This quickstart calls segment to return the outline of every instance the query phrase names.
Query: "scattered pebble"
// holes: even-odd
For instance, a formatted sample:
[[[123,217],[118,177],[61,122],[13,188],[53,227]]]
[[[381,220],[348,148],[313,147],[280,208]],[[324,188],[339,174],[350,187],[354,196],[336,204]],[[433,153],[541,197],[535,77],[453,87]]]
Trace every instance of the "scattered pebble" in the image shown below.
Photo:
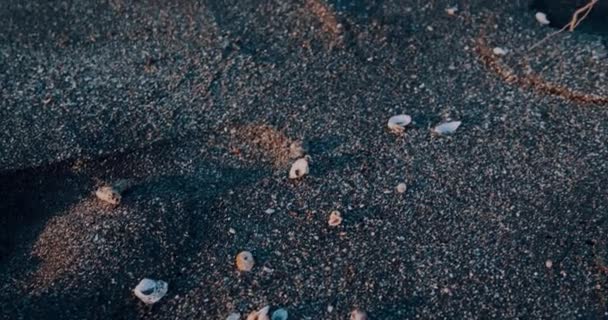
[[[239,270],[244,272],[248,272],[251,271],[255,263],[252,253],[248,251],[241,251],[236,257],[236,265]]]
[[[264,213],[268,214],[272,214],[276,212],[276,210],[271,208],[268,209],[264,211],[266,212]]]
[[[247,320],[269,320],[269,318],[268,313],[270,308],[269,306],[265,306],[265,307],[261,309],[258,311],[254,311],[249,314],[247,318]]]
[[[334,310],[334,307],[332,305],[328,305],[327,308],[327,312],[330,313]]]
[[[552,260],[548,259],[550,260],[546,260],[545,264],[546,268],[551,269],[553,265],[553,264]]]
[[[307,151],[305,146],[304,146],[303,142],[298,140],[291,143],[289,149],[289,157],[292,159],[296,159],[304,157]]]
[[[455,15],[458,10],[458,6],[454,6],[450,7],[445,10],[447,14],[451,16]]]
[[[547,18],[546,14],[542,12],[537,12],[535,15],[536,20],[542,25],[546,25],[550,24],[550,22]]]
[[[225,319],[228,320],[240,320],[241,316],[240,313],[236,313],[236,312],[231,314]]]
[[[407,188],[406,184],[404,183],[399,183],[397,186],[397,192],[401,193],[405,193]]]
[[[462,122],[460,121],[452,121],[450,122],[446,122],[438,125],[432,130],[434,134],[443,135],[451,134],[453,133],[458,129]]]
[[[339,226],[342,222],[342,219],[341,214],[339,211],[335,210],[330,213],[328,224],[333,227],[335,226]]]
[[[99,188],[95,193],[98,198],[103,201],[111,204],[116,205],[120,204],[122,197],[122,193],[129,189],[129,188],[133,186],[133,182],[130,180],[123,179],[117,181],[113,184],[109,186],[104,186]]]
[[[288,318],[288,313],[286,309],[281,308],[276,310],[275,310],[272,315],[271,320],[287,320]]]
[[[396,115],[390,118],[388,122],[388,126],[390,130],[394,133],[402,133],[405,131],[405,127],[409,125],[412,121],[411,116],[403,114],[399,115]]]
[[[144,278],[138,284],[133,291],[136,296],[143,302],[146,304],[153,304],[157,302],[167,293],[168,289],[168,285],[166,282],[159,280],[155,280]]]
[[[499,47],[495,47],[494,49],[493,47],[493,52],[495,55],[502,56],[506,55],[508,52],[508,50]]]
[[[366,312],[363,311],[358,309],[356,309],[352,311],[350,315],[350,320],[367,320],[368,318]]]
[[[297,160],[293,163],[289,172],[289,178],[292,179],[296,179],[300,178],[309,173],[309,157],[305,157]]]
[[[229,228],[229,233],[234,235],[235,233],[236,235],[236,230],[233,228]]]

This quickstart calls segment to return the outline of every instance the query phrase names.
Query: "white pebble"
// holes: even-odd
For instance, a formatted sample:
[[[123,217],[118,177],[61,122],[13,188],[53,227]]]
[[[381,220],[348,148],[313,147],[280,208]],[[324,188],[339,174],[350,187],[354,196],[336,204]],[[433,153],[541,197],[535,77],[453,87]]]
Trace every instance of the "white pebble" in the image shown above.
[[[546,14],[542,12],[537,12],[535,15],[536,20],[542,25],[546,25],[550,24],[550,22],[547,18]]]
[[[546,260],[545,264],[546,268],[551,269],[553,265],[553,264],[552,260],[548,259],[550,260]]]
[[[140,282],[133,291],[136,296],[143,302],[146,304],[153,304],[157,302],[164,297],[168,290],[168,285],[166,282],[159,280],[155,280],[144,278]]]
[[[292,179],[296,179],[300,178],[309,173],[309,164],[308,157],[304,157],[304,158],[299,159],[293,163],[289,172],[289,178]]]
[[[412,121],[411,116],[403,114],[399,115],[396,115],[392,117],[388,120],[388,126],[391,131],[395,133],[400,133],[404,132],[406,126],[408,126],[411,122]]]
[[[506,55],[508,52],[509,51],[500,47],[495,47],[494,49],[493,47],[493,52],[495,55],[502,56]]]
[[[397,191],[400,193],[404,193],[406,191],[407,187],[405,183],[399,183],[397,186]]]
[[[227,320],[240,320],[241,316],[240,313],[233,313],[229,315],[226,319]]]
[[[452,121],[450,122],[446,122],[438,125],[432,130],[434,134],[443,135],[451,134],[453,133],[458,129],[462,122],[460,121]]]
[[[445,10],[447,14],[452,16],[455,15],[458,10],[458,6],[453,6],[449,8],[448,8]]]

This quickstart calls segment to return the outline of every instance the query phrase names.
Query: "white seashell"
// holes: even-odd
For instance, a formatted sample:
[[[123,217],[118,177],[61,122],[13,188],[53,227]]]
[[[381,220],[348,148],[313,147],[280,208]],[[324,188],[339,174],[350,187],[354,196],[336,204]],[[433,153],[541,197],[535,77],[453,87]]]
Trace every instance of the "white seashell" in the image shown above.
[[[550,22],[547,18],[546,14],[542,12],[537,12],[535,15],[536,20],[542,25],[546,25],[550,24]]]
[[[236,257],[236,265],[239,271],[248,272],[252,270],[255,264],[255,261],[251,252],[247,251],[241,251]]]
[[[458,129],[462,122],[460,121],[453,121],[444,123],[438,125],[432,130],[434,134],[443,135],[451,134],[453,133]]]
[[[281,308],[276,310],[275,310],[272,315],[271,320],[287,320],[288,318],[288,313],[286,309]]]
[[[358,309],[356,309],[352,311],[350,315],[350,320],[367,320],[368,318],[366,312],[363,311]]]
[[[405,193],[407,188],[406,184],[404,183],[399,183],[397,186],[397,191],[400,193]]]
[[[448,8],[445,10],[447,14],[453,16],[451,15],[455,15],[458,10],[458,6],[453,6],[449,8]]]
[[[506,55],[508,52],[509,51],[500,47],[495,47],[494,49],[493,47],[493,52],[495,55],[502,56]]]
[[[168,289],[168,285],[166,282],[159,280],[155,280],[144,278],[140,282],[133,291],[136,296],[143,302],[146,304],[153,304],[157,302],[167,293]]]
[[[296,179],[300,178],[309,173],[309,168],[308,157],[304,157],[297,160],[293,163],[289,172],[289,178],[292,179]]]
[[[395,133],[400,133],[404,132],[406,126],[410,124],[412,120],[411,116],[403,114],[399,115],[396,115],[390,118],[388,122],[388,126],[391,131]]]
[[[270,320],[268,314],[270,308],[269,306],[265,306],[265,307],[261,309],[258,311],[254,311],[249,314],[247,318],[247,320]]]
[[[240,320],[241,316],[240,313],[236,313],[236,312],[231,314],[225,319],[228,320]]]
[[[329,226],[330,226],[334,227],[339,225],[342,223],[342,219],[341,214],[339,211],[335,210],[330,213],[330,214],[328,222]]]

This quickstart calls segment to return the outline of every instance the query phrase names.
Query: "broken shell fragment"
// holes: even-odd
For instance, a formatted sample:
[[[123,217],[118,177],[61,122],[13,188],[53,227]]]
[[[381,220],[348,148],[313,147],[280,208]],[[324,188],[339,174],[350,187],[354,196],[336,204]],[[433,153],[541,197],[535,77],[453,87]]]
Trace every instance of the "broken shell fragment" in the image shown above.
[[[454,133],[459,127],[460,126],[462,122],[460,121],[450,121],[452,122],[448,122],[437,125],[436,127],[432,129],[433,133],[437,134],[438,135],[445,135]]]
[[[288,318],[288,313],[286,309],[281,308],[276,310],[272,313],[271,320],[287,320]]]
[[[390,118],[388,122],[388,126],[390,130],[394,133],[400,133],[404,132],[406,126],[408,126],[411,122],[412,121],[411,116],[403,114],[399,115],[396,115]]]
[[[305,157],[299,159],[293,163],[289,172],[289,178],[292,179],[296,179],[300,178],[309,173],[309,165],[308,158],[310,157]]]
[[[255,263],[252,253],[248,251],[241,251],[236,257],[236,265],[238,269],[239,270],[245,272],[251,271]]]
[[[350,315],[350,320],[368,320],[366,312],[363,311],[358,309],[356,309],[352,311]]]
[[[228,320],[240,320],[241,316],[240,313],[236,313],[236,312],[231,314],[225,319]]]
[[[144,278],[140,282],[133,291],[136,296],[143,302],[146,304],[153,304],[157,302],[167,293],[168,289],[168,284],[161,280],[155,280]]]
[[[106,186],[99,188],[95,193],[98,199],[111,204],[114,205],[118,205],[120,202],[122,197],[120,193],[115,189],[111,186]]]
[[[254,311],[249,314],[247,318],[247,320],[269,320],[269,318],[268,313],[270,308],[269,306],[265,306],[265,307],[261,309],[258,311]]]
[[[339,211],[335,210],[330,213],[330,214],[328,222],[329,226],[333,226],[332,227],[340,225],[342,223],[342,219],[341,214]]]
[[[546,25],[550,24],[550,22],[547,18],[546,14],[542,12],[537,12],[535,15],[536,20],[542,25]]]

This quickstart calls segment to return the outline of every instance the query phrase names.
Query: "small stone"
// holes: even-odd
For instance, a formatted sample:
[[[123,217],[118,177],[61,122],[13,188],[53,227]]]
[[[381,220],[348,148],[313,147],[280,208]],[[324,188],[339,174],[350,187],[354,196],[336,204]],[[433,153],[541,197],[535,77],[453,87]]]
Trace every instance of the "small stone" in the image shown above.
[[[235,233],[236,235],[236,230],[233,228],[229,228],[229,233],[234,235]]]
[[[167,293],[168,289],[168,285],[166,282],[159,280],[155,280],[144,278],[140,282],[133,291],[136,296],[143,302],[146,304],[153,304],[159,301]]]
[[[330,313],[334,310],[334,307],[332,305],[328,305],[327,308],[327,312]]]
[[[352,311],[350,315],[350,320],[367,320],[368,318],[366,312],[363,311],[359,309],[356,309]]]
[[[401,193],[405,193],[407,188],[406,184],[404,183],[399,183],[397,186],[397,192]]]
[[[432,133],[439,135],[446,135],[454,133],[459,128],[462,123],[461,121],[449,121],[451,122],[446,122],[438,125],[432,129]]]
[[[293,163],[289,172],[289,178],[292,179],[298,179],[309,173],[309,157],[305,157],[297,160]]]
[[[96,194],[97,198],[105,202],[109,203],[113,205],[118,205],[120,202],[122,197],[120,193],[111,186],[105,186],[98,189],[95,194]]]
[[[458,6],[453,6],[449,8],[448,8],[445,10],[447,14],[451,16],[455,15],[458,10]]]
[[[550,260],[546,260],[545,264],[546,268],[551,269],[553,265],[553,264],[552,260],[548,259]]]
[[[292,142],[289,147],[289,157],[292,159],[298,159],[304,157],[307,151],[305,146],[303,142],[298,140],[293,142]]]
[[[391,131],[392,132],[397,134],[402,133],[405,131],[405,127],[409,125],[412,121],[411,116],[403,114],[399,115],[396,115],[392,117],[388,120],[388,127]]]
[[[288,318],[288,313],[286,309],[281,308],[276,310],[272,313],[271,320],[287,320]]]
[[[329,226],[336,227],[334,226],[338,226],[342,223],[342,219],[341,214],[339,211],[335,210],[330,213],[330,214],[328,222]]]
[[[228,320],[240,320],[241,316],[240,313],[236,313],[236,312],[231,314],[225,319]]]
[[[254,266],[255,262],[252,253],[248,251],[241,251],[236,257],[236,265],[239,271],[247,272],[251,271]]]
[[[271,214],[275,213],[276,210],[271,208],[270,208],[266,210],[265,211],[266,214]]]
[[[542,12],[537,12],[535,15],[536,20],[542,25],[546,25],[550,24],[550,22],[547,18],[546,14]]]
[[[503,56],[507,54],[508,52],[507,50],[499,47],[495,47],[494,49],[493,47],[493,53],[498,56]]]
[[[247,320],[270,320],[268,314],[270,308],[269,306],[265,306],[265,307],[261,309],[258,311],[254,311],[249,314],[247,318]]]

